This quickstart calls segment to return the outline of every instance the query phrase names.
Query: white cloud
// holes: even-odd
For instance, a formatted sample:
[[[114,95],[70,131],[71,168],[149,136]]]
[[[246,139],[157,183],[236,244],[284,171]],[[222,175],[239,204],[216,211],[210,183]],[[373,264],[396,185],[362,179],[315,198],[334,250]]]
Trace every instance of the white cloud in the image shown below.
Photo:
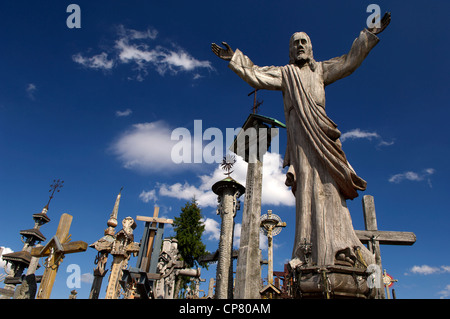
[[[152,190],[150,191],[142,191],[139,197],[144,203],[147,203],[152,200],[152,201],[156,202],[157,198],[156,194],[156,190]]]
[[[92,283],[94,279],[94,275],[91,273],[84,273],[83,275],[82,273],[80,280],[85,283],[92,284]]]
[[[295,198],[288,187],[284,184],[285,178],[285,174],[282,169],[282,162],[280,154],[268,152],[264,155],[262,197],[262,205],[278,205],[295,206]],[[171,197],[186,200],[190,200],[195,196],[200,206],[207,207],[205,206],[217,207],[217,195],[213,193],[211,189],[213,184],[221,180],[225,177],[222,169],[218,166],[211,174],[199,176],[199,187],[186,182],[182,183],[176,183],[171,185],[163,184],[156,185],[159,190],[159,195]],[[245,187],[247,168],[248,164],[240,157],[236,157],[237,161],[233,168],[233,172],[230,176]],[[242,201],[245,194],[241,198]]]
[[[123,111],[121,111],[117,110],[115,113],[116,116],[119,117],[126,117],[132,114],[132,110],[128,108],[129,109],[127,109]]]
[[[123,133],[109,148],[123,164],[125,168],[151,172],[155,171],[168,170],[172,171],[180,168],[184,165],[174,163],[171,158],[171,151],[176,142],[171,140],[171,130],[165,122],[161,121],[154,122],[134,124],[131,128]]]
[[[240,238],[241,234],[242,226],[240,223],[236,223],[235,226],[234,230],[233,247],[237,249],[240,247]],[[266,236],[264,236],[260,231],[259,235],[259,239],[260,243],[259,244],[259,248],[262,250],[267,250],[268,248],[268,241]]]
[[[200,61],[192,57],[192,56],[182,49],[178,48],[177,51],[171,51],[169,50],[161,55],[164,57],[160,63],[165,64],[174,72],[178,67],[182,70],[189,71],[193,70],[197,68],[206,68],[211,69],[212,67],[210,61]]]
[[[211,218],[206,218],[206,220],[204,219],[202,219],[202,223],[203,222],[205,226],[204,235],[208,235],[208,240],[219,240],[220,238],[220,223],[215,220]]]
[[[7,247],[1,246],[0,263],[0,269],[4,270],[5,264],[6,266],[6,261],[4,261],[2,257],[4,254],[8,254],[13,252],[13,250]],[[6,270],[8,272],[10,272],[11,268],[11,266],[9,263]]]
[[[149,27],[146,31],[140,31],[132,29],[126,28],[122,25],[119,25],[117,29],[118,29],[118,34],[122,37],[128,38],[131,39],[151,39],[153,40],[157,38],[158,32],[158,31]]]
[[[239,248],[240,246],[240,240],[241,230],[242,226],[241,223],[235,223],[234,232],[233,240],[233,244],[234,248]]]
[[[450,296],[450,284],[445,286],[444,290],[438,292],[438,295],[441,295],[441,299],[446,298]]]
[[[415,274],[426,275],[437,274],[446,273],[450,273],[450,266],[446,266],[444,265],[440,267],[434,267],[426,265],[415,265],[410,269],[410,273]]]
[[[378,145],[379,146],[390,146],[394,144],[394,141],[389,142],[385,141],[381,141]]]
[[[31,83],[30,83],[27,85],[26,92],[28,96],[31,100],[35,100],[35,96],[34,95],[37,90],[37,88],[35,84]]]
[[[434,274],[440,272],[440,268],[436,267],[432,267],[427,265],[423,265],[419,266],[413,266],[411,269],[411,273],[416,274],[427,275]]]
[[[173,44],[171,48],[153,44],[157,37],[159,31],[149,28],[145,31],[141,31],[129,29],[120,24],[117,33],[118,37],[115,41],[115,46],[109,49],[112,53],[112,57],[108,60],[108,55],[105,51],[92,57],[83,57],[80,53],[73,55],[73,61],[89,68],[96,69],[111,69],[120,64],[131,64],[137,75],[133,78],[141,82],[147,76],[149,68],[154,68],[160,75],[164,75],[168,70],[172,75],[182,71],[190,72],[202,68],[212,70],[213,68],[211,62],[206,60],[202,61],[195,58],[185,50]],[[200,76],[196,72],[195,79]]]
[[[435,173],[435,169],[431,168],[426,168],[428,169],[424,169],[421,173],[410,171],[393,175],[389,178],[389,182],[393,183],[397,183],[397,184],[405,180],[414,181],[422,181],[426,179],[427,179],[429,185],[431,188],[431,180],[428,178]]]
[[[267,236],[265,236],[260,232],[259,236],[260,238],[260,249],[263,250],[267,250],[268,248],[268,240]]]
[[[347,140],[360,139],[365,139],[370,140],[374,139],[379,140],[378,146],[390,146],[394,144],[394,141],[388,142],[383,140],[379,134],[375,132],[372,132],[364,131],[358,128],[351,130],[342,134],[340,138],[341,142],[343,142]]]
[[[79,53],[76,54],[72,56],[72,60],[77,63],[87,68],[95,69],[100,70],[108,70],[112,69],[114,65],[114,61],[108,59],[108,55],[106,52],[102,52],[101,54],[95,55],[91,57],[84,57]]]
[[[441,270],[444,272],[446,272],[450,273],[450,266],[441,266]]]
[[[295,205],[295,198],[290,189],[285,184],[285,173],[282,169],[282,159],[280,154],[267,152],[264,156],[262,199],[263,204],[278,206],[280,205],[293,206]]]
[[[213,207],[217,205],[217,196],[213,192],[206,189],[204,183],[199,187],[193,186],[186,182],[184,184],[178,183],[170,185],[163,184],[159,185],[159,195],[164,196],[176,198],[178,199],[189,200],[195,197],[199,205],[203,207],[209,206],[213,206]]]
[[[363,131],[358,128],[352,130],[342,134],[340,138],[341,142],[343,142],[348,139],[367,139],[371,140],[373,138],[379,138],[380,136],[375,132],[371,132]]]

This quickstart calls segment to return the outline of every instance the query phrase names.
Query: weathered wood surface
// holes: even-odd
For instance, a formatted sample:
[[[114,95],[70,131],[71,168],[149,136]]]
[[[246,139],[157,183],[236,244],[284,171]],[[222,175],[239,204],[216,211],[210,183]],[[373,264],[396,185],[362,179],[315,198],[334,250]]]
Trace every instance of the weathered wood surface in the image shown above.
[[[139,221],[152,222],[156,223],[160,223],[173,224],[173,220],[171,219],[159,218],[144,216],[138,216],[140,215],[136,216],[136,220]]]
[[[68,214],[62,214],[58,226],[55,236],[43,247],[36,247],[32,249],[31,254],[32,256],[37,257],[49,256],[47,261],[47,265],[40,285],[37,294],[36,299],[49,299],[51,294],[52,289],[59,266],[62,261],[65,254],[81,252],[86,251],[87,247],[87,243],[81,241],[71,242],[69,233],[71,224],[73,217]]]
[[[416,235],[412,232],[385,231],[371,230],[354,230],[359,239],[362,243],[366,244],[372,240],[372,238],[377,241],[381,244],[390,245],[413,245],[416,241]]]
[[[62,250],[61,252],[65,254],[72,253],[82,252],[87,250],[87,243],[83,241],[74,241],[76,242],[71,242],[63,244],[62,245]],[[50,250],[41,251],[44,249],[41,247],[34,247],[31,251],[31,255],[37,257],[44,257],[49,255],[50,254]]]

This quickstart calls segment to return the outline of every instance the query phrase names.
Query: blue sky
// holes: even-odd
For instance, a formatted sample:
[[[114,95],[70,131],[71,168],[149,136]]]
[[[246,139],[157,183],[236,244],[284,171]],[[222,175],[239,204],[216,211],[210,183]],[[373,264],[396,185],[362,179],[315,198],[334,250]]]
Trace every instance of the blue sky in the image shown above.
[[[448,164],[450,136],[447,131],[449,90],[448,29],[447,20],[450,4],[445,1],[230,1],[226,3],[209,1],[78,1],[10,1],[1,3],[0,18],[0,181],[0,246],[15,251],[22,249],[19,231],[33,227],[31,215],[40,211],[47,202],[49,185],[57,178],[65,181],[63,190],[54,197],[48,214],[52,221],[40,229],[47,239],[54,235],[61,213],[74,215],[71,231],[72,240],[82,240],[90,244],[102,237],[118,191],[124,186],[119,212],[119,221],[128,216],[152,215],[154,204],[160,206],[160,216],[173,219],[193,194],[198,198],[207,226],[204,241],[211,252],[217,250],[219,217],[215,212],[216,200],[210,186],[224,176],[217,163],[174,164],[169,155],[174,144],[170,137],[175,128],[186,128],[194,136],[194,120],[201,120],[201,133],[212,127],[222,131],[224,151],[226,128],[240,128],[251,111],[253,98],[246,95],[253,90],[210,51],[210,43],[225,41],[244,52],[257,65],[283,65],[288,63],[288,40],[295,31],[307,31],[312,41],[315,59],[321,61],[345,54],[366,23],[368,4],[375,3],[392,14],[392,23],[380,36],[381,41],[354,74],[327,87],[327,112],[343,134],[343,149],[358,174],[368,182],[367,190],[348,203],[355,229],[364,229],[361,199],[364,194],[374,195],[379,230],[413,231],[418,241],[411,247],[381,246],[383,267],[398,281],[394,286],[398,298],[450,298],[450,258],[446,236],[450,221],[447,202],[449,173]],[[270,209],[288,224],[275,239],[274,269],[280,271],[291,256],[295,217],[294,198],[285,186],[281,163],[286,143],[286,131],[279,131],[279,153],[270,153],[265,160],[262,214]],[[82,274],[92,274],[96,252],[90,248],[84,253],[66,256],[57,277],[51,298],[68,298],[71,289],[66,284],[69,264],[79,264]],[[258,99],[264,101],[259,113],[285,122],[281,92],[258,91]],[[66,7],[73,2],[81,7],[81,29],[68,29]],[[239,159],[232,177],[245,184],[245,167]],[[91,283],[81,282],[77,298],[88,298]],[[206,282],[215,275],[215,264],[201,273]],[[134,239],[142,236],[143,222],[138,222]],[[235,217],[239,228],[243,210]],[[169,227],[164,235],[174,234]],[[204,140],[203,147],[212,141]]]

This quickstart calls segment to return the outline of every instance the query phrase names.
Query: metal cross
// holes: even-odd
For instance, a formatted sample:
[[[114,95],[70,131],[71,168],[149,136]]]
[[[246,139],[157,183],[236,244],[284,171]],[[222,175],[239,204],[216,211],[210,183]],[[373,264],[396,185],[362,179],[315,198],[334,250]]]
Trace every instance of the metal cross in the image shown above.
[[[49,192],[51,192],[48,203],[47,202],[46,208],[48,209],[50,202],[54,196],[55,191],[58,192],[60,192],[60,189],[63,187],[64,181],[62,181],[59,179],[57,180],[53,180],[53,184],[50,185],[50,189]]]
[[[224,174],[227,175],[229,177],[232,172],[231,170],[233,166],[236,162],[236,160],[235,156],[228,154],[223,158],[221,165],[222,169],[228,172]]]
[[[264,102],[262,101],[257,101],[256,94],[257,96],[257,91],[260,89],[255,89],[255,90],[249,93],[248,96],[254,94],[254,99],[253,106],[252,110],[253,114],[257,114],[259,106]]]

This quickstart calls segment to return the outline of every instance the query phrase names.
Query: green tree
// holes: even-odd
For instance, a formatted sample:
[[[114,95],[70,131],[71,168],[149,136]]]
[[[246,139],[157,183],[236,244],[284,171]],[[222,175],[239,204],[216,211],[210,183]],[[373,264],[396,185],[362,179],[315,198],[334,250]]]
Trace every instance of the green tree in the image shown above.
[[[199,258],[210,253],[206,250],[206,246],[202,241],[201,237],[205,229],[205,225],[202,221],[203,216],[195,198],[195,196],[192,200],[187,202],[181,210],[180,216],[174,218],[173,228],[176,234],[175,237],[178,241],[178,249],[182,259],[183,259],[187,268],[200,267],[198,266],[208,269],[208,263],[199,261]],[[180,279],[179,287],[182,292],[187,288],[191,278],[182,276]]]

